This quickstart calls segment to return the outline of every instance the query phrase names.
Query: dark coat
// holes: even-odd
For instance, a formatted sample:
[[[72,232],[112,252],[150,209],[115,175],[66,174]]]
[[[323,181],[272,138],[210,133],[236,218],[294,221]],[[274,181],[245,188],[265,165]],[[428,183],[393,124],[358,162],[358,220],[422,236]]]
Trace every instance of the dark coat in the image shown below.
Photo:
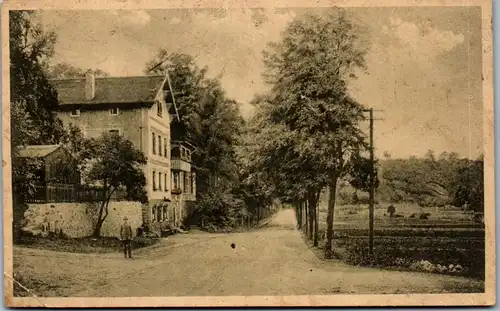
[[[128,224],[122,224],[120,231],[120,236],[122,240],[131,240],[132,238],[132,229],[130,225]]]

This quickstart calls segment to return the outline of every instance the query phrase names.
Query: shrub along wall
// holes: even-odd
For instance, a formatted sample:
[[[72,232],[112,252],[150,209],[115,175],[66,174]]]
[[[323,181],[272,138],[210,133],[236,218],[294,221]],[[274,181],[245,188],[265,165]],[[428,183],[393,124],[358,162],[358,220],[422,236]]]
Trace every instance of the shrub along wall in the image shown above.
[[[23,231],[29,232],[35,235],[43,235],[52,232],[56,232],[62,231],[66,236],[74,238],[88,236],[92,234],[94,226],[94,216],[97,210],[98,203],[53,203],[49,204],[28,204],[28,208],[24,214],[24,222]],[[113,201],[109,205],[109,212],[108,216],[103,224],[101,232],[101,236],[118,237],[120,228],[123,221],[123,217],[127,217],[132,228],[135,237],[137,227],[141,227],[142,221],[141,203],[137,202]]]

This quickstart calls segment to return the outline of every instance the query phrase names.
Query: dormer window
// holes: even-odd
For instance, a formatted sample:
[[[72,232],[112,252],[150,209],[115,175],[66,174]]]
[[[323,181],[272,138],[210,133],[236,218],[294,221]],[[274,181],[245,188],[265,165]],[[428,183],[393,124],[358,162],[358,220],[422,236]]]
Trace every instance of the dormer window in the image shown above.
[[[78,109],[73,109],[71,112],[71,116],[74,117],[79,117],[80,115],[80,110]]]
[[[161,117],[162,115],[162,104],[159,100],[157,103],[157,115]]]
[[[112,115],[118,115],[119,113],[119,109],[117,108],[112,108],[109,110],[109,114]]]

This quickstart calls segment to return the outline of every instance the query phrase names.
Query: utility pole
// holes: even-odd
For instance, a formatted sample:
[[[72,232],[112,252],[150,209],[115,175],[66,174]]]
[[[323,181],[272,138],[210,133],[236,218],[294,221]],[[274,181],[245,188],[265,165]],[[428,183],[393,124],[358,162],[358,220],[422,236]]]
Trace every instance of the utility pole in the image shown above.
[[[375,182],[375,170],[374,143],[374,119],[373,113],[375,109],[372,108],[363,110],[366,112],[369,112],[369,117],[370,127],[369,131],[370,139],[370,145],[369,149],[370,153],[370,158],[369,191],[369,254],[373,256],[374,224],[374,204]],[[382,110],[376,110],[379,111],[384,111]],[[376,119],[379,120],[384,120],[382,119]]]
[[[373,138],[374,134],[373,119],[373,108],[369,108],[370,126],[370,180],[369,203],[369,254],[373,256],[373,238],[374,216],[374,188],[375,184],[374,182],[375,178],[374,165],[374,145]]]

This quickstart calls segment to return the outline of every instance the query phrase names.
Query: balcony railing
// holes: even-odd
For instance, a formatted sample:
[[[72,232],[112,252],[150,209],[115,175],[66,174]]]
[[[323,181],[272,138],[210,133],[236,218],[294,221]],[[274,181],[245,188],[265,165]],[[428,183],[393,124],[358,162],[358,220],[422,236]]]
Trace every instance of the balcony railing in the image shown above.
[[[171,163],[171,169],[176,170],[184,171],[189,172],[191,171],[191,164],[188,162],[178,158],[172,158]]]

